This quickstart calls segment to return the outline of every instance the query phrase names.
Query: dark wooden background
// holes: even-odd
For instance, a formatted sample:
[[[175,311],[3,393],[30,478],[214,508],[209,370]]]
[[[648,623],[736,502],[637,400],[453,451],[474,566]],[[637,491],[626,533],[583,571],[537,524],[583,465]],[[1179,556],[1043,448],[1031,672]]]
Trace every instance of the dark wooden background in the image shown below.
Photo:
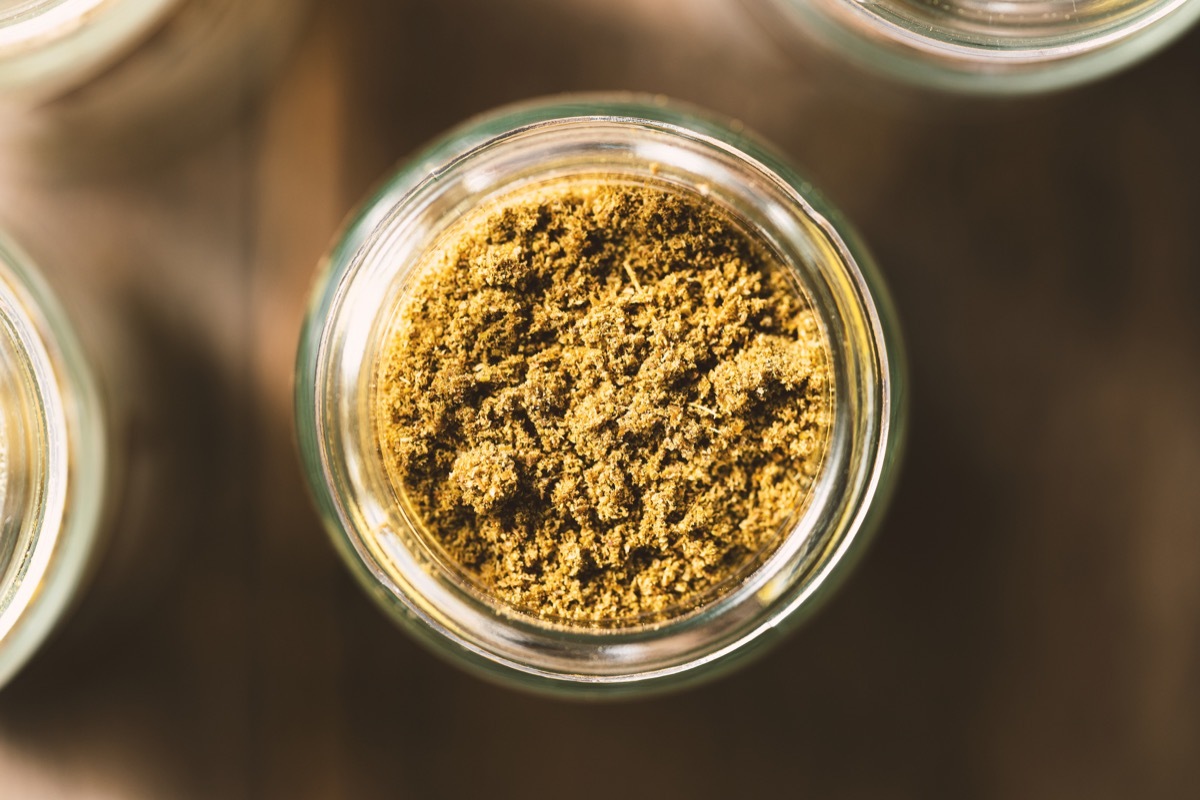
[[[131,398],[135,423],[123,437],[135,453],[122,530],[143,532],[131,569],[111,554],[80,611],[0,695],[0,798],[501,797],[1184,798],[1200,791],[1200,30],[1126,74],[1064,94],[1003,102],[940,98],[846,77],[829,64],[794,55],[733,0],[444,0],[325,0],[276,82],[240,116],[150,166],[28,173],[2,182],[0,211],[67,295],[85,286],[91,302],[113,311],[132,337],[123,353],[135,366],[113,388]],[[396,160],[463,117],[529,95],[590,88],[658,91],[738,117],[786,150],[862,230],[890,280],[906,326],[914,386],[909,452],[892,511],[862,567],[820,616],[766,658],[722,682],[664,699],[596,707],[529,697],[477,681],[420,650],[371,605],[336,559],[310,508],[292,443],[290,380],[297,333],[313,268],[344,215]]]

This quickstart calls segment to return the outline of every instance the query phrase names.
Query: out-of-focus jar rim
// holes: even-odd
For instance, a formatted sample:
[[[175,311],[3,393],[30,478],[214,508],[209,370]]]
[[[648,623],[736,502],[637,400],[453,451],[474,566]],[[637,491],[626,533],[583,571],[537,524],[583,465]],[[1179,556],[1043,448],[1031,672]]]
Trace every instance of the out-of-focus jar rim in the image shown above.
[[[185,0],[34,0],[0,18],[0,101],[6,104],[23,104],[40,102],[70,89],[123,52],[157,25],[172,8]]]
[[[679,685],[716,672],[713,666],[732,663],[802,606],[807,610],[866,535],[868,513],[881,509],[900,435],[903,387],[901,353],[885,291],[858,240],[806,183],[756,142],[727,124],[656,98],[606,95],[557,98],[509,107],[475,119],[448,134],[394,175],[359,211],[326,260],[301,343],[296,384],[298,434],[310,484],[337,548],[375,599],[425,641],[489,676],[534,689],[580,694],[621,694]],[[458,587],[444,587],[423,571],[438,568],[403,542],[417,536],[411,519],[392,524],[397,512],[369,507],[384,495],[365,502],[352,495],[368,480],[361,453],[344,455],[356,437],[364,451],[376,446],[363,437],[361,420],[337,430],[354,405],[345,398],[361,392],[363,372],[374,369],[365,349],[381,310],[394,308],[365,277],[398,284],[396,273],[412,266],[379,268],[381,241],[404,235],[405,215],[440,190],[501,174],[500,159],[479,164],[477,173],[463,172],[465,164],[491,148],[516,147],[522,137],[542,137],[588,126],[648,137],[646,152],[653,152],[656,177],[698,154],[683,147],[708,147],[740,168],[761,170],[756,179],[769,182],[838,248],[840,288],[860,299],[871,328],[872,354],[857,354],[879,371],[879,399],[866,466],[855,464],[859,505],[843,510],[841,497],[801,518],[817,526],[835,507],[846,530],[822,530],[801,542],[791,528],[776,564],[695,614],[646,628],[601,630],[568,626],[552,629],[521,614],[501,616]],[[795,570],[811,567],[801,586],[775,580],[783,565]],[[390,538],[394,539],[391,565],[384,565],[369,541]],[[599,140],[614,163],[622,138]],[[810,561],[800,546],[816,543],[821,561]],[[670,635],[679,650],[651,652]],[[648,653],[664,660],[644,668],[637,658]],[[677,155],[662,149],[669,137],[679,137]],[[374,311],[355,305],[360,296],[379,304]],[[818,272],[830,265],[804,265]],[[515,188],[498,178],[497,187]]]
[[[59,304],[26,254],[6,238],[0,235],[0,321],[6,346],[18,364],[18,374],[3,376],[16,382],[28,400],[21,421],[8,416],[15,409],[5,409],[5,444],[17,433],[29,436],[30,456],[22,465],[7,464],[7,474],[17,468],[27,470],[32,494],[13,521],[20,528],[3,533],[14,537],[13,550],[0,577],[0,688],[22,667],[46,639],[77,596],[93,554],[104,504],[107,442],[103,411],[97,387],[82,347]],[[23,432],[11,429],[13,425],[28,426]],[[7,509],[7,490],[0,495]]]
[[[1160,0],[1109,25],[1095,24],[1086,30],[1018,36],[957,33],[949,28],[938,28],[906,17],[901,9],[889,9],[887,2],[864,4],[847,0],[759,0],[800,28],[846,56],[859,65],[908,82],[947,90],[991,94],[1016,94],[1050,91],[1098,79],[1128,66],[1165,46],[1183,33],[1200,18],[1200,0]]]

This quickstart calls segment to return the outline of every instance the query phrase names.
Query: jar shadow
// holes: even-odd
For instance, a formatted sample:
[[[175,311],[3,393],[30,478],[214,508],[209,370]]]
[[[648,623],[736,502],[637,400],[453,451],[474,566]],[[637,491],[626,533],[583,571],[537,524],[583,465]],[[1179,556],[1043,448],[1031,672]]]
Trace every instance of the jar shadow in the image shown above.
[[[149,785],[148,796],[173,794],[189,783],[198,764],[220,765],[204,780],[214,789],[238,785],[245,779],[237,765],[247,747],[250,635],[246,609],[252,605],[253,542],[243,523],[245,460],[237,455],[234,433],[245,428],[247,398],[210,352],[162,308],[139,298],[127,298],[120,315],[125,329],[124,372],[117,393],[137,387],[124,420],[113,427],[113,448],[119,452],[109,526],[93,575],[77,606],[47,644],[0,695],[0,763],[25,764],[34,781],[43,772],[42,760],[70,761],[76,766],[62,774],[68,785],[79,778],[79,764],[86,764],[87,774],[131,793]],[[184,719],[190,731],[187,748],[180,748],[177,727]]]
[[[226,0],[185,0],[166,14],[142,41],[82,83],[31,108],[0,108],[0,143],[6,151],[0,169],[5,174],[57,177],[132,173],[156,169],[218,136],[242,116],[252,112],[286,60],[307,21],[312,0],[262,0],[250,4]]]

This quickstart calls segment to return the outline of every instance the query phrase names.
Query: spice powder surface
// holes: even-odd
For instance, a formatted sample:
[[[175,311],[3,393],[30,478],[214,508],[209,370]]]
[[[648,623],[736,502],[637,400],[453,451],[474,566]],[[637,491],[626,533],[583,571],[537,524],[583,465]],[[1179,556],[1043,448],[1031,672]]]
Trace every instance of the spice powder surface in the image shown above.
[[[526,614],[567,623],[617,625],[663,618],[695,608],[777,543],[779,529],[806,501],[827,449],[834,400],[826,334],[779,259],[726,212],[698,193],[595,176],[529,187],[478,208],[453,224],[421,261],[382,344],[373,402],[379,448],[393,488],[410,502],[441,547],[484,591]]]

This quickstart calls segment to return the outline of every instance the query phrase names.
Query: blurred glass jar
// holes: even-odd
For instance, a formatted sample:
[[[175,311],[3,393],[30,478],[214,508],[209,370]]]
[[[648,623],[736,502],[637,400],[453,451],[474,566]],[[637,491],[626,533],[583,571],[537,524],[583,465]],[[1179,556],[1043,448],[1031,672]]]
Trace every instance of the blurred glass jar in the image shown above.
[[[311,0],[0,0],[0,141],[19,161],[4,167],[28,168],[31,155],[39,168],[48,164],[73,169],[142,163],[173,152],[181,145],[215,129],[251,101],[285,58],[303,25]]]
[[[1200,0],[751,0],[754,7],[767,13],[769,19],[841,54],[863,67],[916,83],[948,89],[985,93],[1016,93],[1052,90],[1095,79],[1123,68],[1171,42],[1200,17]]]
[[[57,302],[21,250],[0,237],[0,507],[0,686],[7,682],[43,642],[77,596],[95,552],[109,480],[106,420],[94,378],[83,349]]]
[[[336,547],[369,592],[392,616],[435,649],[490,677],[534,689],[574,695],[640,693],[670,688],[713,675],[739,661],[811,611],[852,561],[885,503],[901,436],[904,393],[902,354],[885,291],[866,253],[843,220],[783,161],[733,125],[648,98],[586,95],[511,107],[470,122],[451,132],[399,171],[361,208],[332,250],[318,280],[298,356],[296,398],[298,435],[308,479]],[[622,181],[662,185],[693,193],[736,215],[775,249],[807,293],[828,334],[837,403],[827,457],[805,508],[795,511],[772,548],[695,611],[659,622],[601,628],[542,621],[497,601],[448,561],[404,498],[391,487],[379,452],[371,404],[374,368],[393,311],[403,299],[419,256],[462,214],[518,187],[577,175],[614,177]]]
[[[10,102],[36,102],[71,89],[120,56],[163,20],[165,15],[182,0],[0,0],[0,93]]]

